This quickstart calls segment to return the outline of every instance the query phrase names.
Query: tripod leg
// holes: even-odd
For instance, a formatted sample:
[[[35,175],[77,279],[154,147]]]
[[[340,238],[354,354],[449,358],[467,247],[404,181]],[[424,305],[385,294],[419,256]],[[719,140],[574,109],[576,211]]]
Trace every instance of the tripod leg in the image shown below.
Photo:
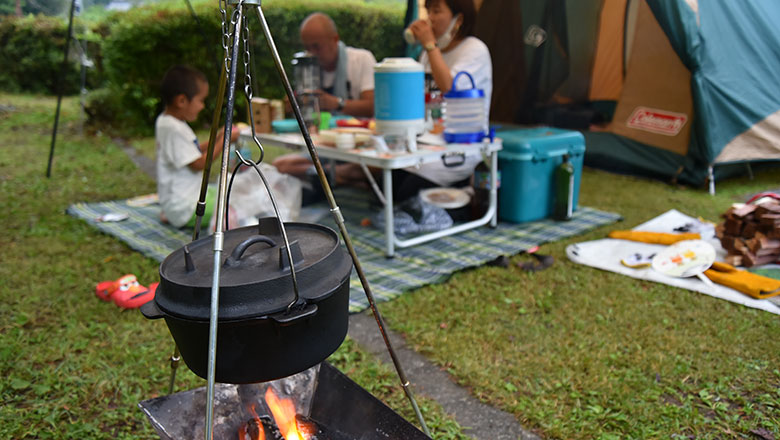
[[[220,272],[222,261],[221,257],[223,249],[224,221],[226,209],[226,198],[229,155],[230,135],[223,136],[223,145],[221,171],[219,177],[216,212],[216,229],[213,235],[214,239],[213,268],[210,309],[207,387],[206,426],[206,440],[211,440],[213,436],[214,402],[217,344]],[[231,55],[231,64],[227,82],[227,103],[225,121],[225,133],[231,133],[232,127],[233,109],[235,102],[235,90],[237,63],[239,52],[240,35],[244,18],[243,1],[236,7]]]
[[[217,95],[217,99],[211,127],[207,152],[207,160],[204,168],[199,199],[196,206],[196,223],[193,234],[192,241],[198,240],[200,231],[202,218],[205,210],[205,202],[210,172],[213,162],[213,154],[217,128],[220,118],[227,78],[226,70],[220,64],[220,76]],[[180,352],[178,347],[175,343],[174,352],[170,359],[171,363],[171,376],[169,382],[169,394],[173,394],[175,383],[175,379],[180,359]]]
[[[403,390],[411,405],[425,434],[431,436],[412,392],[410,385],[385,329],[384,321],[378,309],[372,292],[345,225],[340,209],[337,205],[316,150],[312,142],[293,92],[291,84],[286,74],[261,7],[258,5],[256,9],[271,54],[297,120],[309,152],[319,177],[335,220],[348,251],[353,261],[354,266],[361,283],[382,336],[402,385]]]
[[[71,37],[72,32],[75,4],[75,0],[72,0],[71,3],[67,33],[63,59],[60,75],[56,79],[56,87],[58,94],[51,144],[46,173],[46,177],[50,178],[54,151],[56,141],[56,137],[59,120],[62,96],[62,78],[65,74],[67,66],[67,61]]]

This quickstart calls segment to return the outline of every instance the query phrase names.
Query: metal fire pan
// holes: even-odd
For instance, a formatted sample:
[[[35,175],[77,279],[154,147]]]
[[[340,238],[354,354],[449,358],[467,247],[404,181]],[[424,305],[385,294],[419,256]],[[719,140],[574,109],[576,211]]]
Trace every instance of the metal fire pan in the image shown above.
[[[357,440],[420,440],[430,438],[330,364],[324,362],[316,366],[297,374],[278,380],[255,384],[216,384],[214,398],[214,439],[236,439],[239,427],[252,417],[246,408],[254,402],[258,414],[268,413],[262,398],[269,385],[282,394],[294,398],[297,412],[349,438]],[[152,425],[163,440],[176,440],[205,438],[205,423],[206,387],[196,389],[142,401],[138,405],[149,419]]]

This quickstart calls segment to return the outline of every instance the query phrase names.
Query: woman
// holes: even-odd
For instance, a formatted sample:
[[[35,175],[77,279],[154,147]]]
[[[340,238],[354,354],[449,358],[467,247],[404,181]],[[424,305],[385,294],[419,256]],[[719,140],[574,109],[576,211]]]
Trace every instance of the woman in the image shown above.
[[[492,63],[487,45],[473,35],[476,18],[476,11],[472,0],[426,0],[425,6],[428,13],[428,20],[416,20],[409,28],[424,49],[419,61],[423,65],[426,76],[426,93],[438,90],[445,95],[452,87],[453,79],[458,72],[464,71],[469,73],[474,80],[474,87],[484,90],[486,115],[489,111],[492,89]],[[467,186],[476,166],[482,159],[480,155],[466,156],[464,163],[458,166],[446,166],[442,163],[430,163],[417,168],[410,168],[406,170],[414,176],[395,178],[394,191],[395,199],[400,200],[416,195],[419,189],[438,186]],[[458,90],[472,88],[471,81],[463,74],[456,85]]]
[[[484,43],[473,35],[476,18],[476,12],[472,0],[426,0],[425,6],[428,12],[429,20],[416,20],[409,28],[425,50],[421,55],[420,60],[424,67],[426,74],[431,74],[434,84],[428,84],[444,93],[450,90],[454,76],[461,71],[467,71],[474,79],[476,88],[484,90],[488,110],[492,91],[492,64],[488,48]],[[458,88],[470,88],[471,84],[467,78],[460,78]]]

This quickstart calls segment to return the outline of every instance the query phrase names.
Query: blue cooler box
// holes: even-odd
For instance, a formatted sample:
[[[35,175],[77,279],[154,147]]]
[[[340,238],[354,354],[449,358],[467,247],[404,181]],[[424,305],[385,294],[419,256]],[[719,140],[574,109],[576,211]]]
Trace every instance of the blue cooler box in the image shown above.
[[[584,137],[581,132],[547,127],[536,127],[520,129],[510,129],[499,132],[495,135],[503,140],[503,148],[498,154],[498,163],[501,174],[501,185],[498,196],[499,206],[499,218],[504,221],[519,223],[536,220],[552,216],[554,211],[555,187],[554,177],[556,168],[563,162],[563,155],[567,153],[575,171],[574,180],[573,206],[576,211],[585,149]]]

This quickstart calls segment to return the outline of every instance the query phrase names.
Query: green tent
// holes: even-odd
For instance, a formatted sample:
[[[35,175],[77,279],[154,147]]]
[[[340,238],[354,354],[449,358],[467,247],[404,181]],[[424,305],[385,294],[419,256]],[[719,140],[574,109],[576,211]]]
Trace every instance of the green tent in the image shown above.
[[[476,33],[490,48],[494,65],[494,92],[491,120],[519,124],[542,124],[582,130],[586,138],[585,164],[620,172],[650,176],[696,185],[708,182],[713,191],[715,178],[749,170],[749,163],[780,161],[780,32],[780,2],[769,0],[711,0],[703,3],[696,0],[488,0],[481,5]]]

